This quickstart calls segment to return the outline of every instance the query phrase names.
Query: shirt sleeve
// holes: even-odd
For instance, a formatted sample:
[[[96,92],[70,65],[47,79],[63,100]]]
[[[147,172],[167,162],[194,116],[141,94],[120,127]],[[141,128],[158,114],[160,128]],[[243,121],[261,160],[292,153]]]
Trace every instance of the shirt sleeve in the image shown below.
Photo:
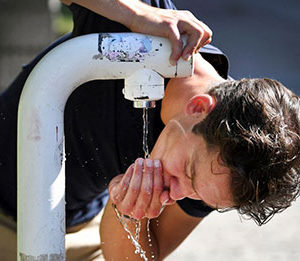
[[[184,212],[191,216],[196,217],[202,218],[206,216],[214,210],[216,210],[206,205],[203,201],[190,199],[188,198],[184,198],[184,199],[177,201],[177,203]]]

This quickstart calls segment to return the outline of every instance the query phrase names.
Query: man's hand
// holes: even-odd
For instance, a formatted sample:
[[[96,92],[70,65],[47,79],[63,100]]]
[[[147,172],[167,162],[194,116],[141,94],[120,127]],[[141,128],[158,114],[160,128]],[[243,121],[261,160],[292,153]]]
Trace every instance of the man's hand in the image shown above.
[[[212,32],[208,26],[199,20],[189,11],[178,10],[174,10],[155,8],[139,2],[135,11],[136,15],[132,16],[131,23],[127,26],[133,31],[153,35],[165,37],[171,41],[172,45],[172,52],[170,58],[170,64],[175,65],[177,60],[181,57],[186,60],[188,60],[192,54],[198,52],[201,47],[211,42],[212,36]],[[181,38],[179,37],[184,34],[188,35],[187,43],[184,47]]]
[[[112,203],[116,205],[118,210],[123,214],[127,215],[135,219],[141,219],[145,217],[150,218],[154,218],[159,215],[164,204],[170,204],[175,203],[169,198],[169,194],[168,190],[164,190],[162,167],[159,160],[146,159],[138,158],[127,170],[125,174],[119,175],[112,179],[109,185],[109,192]]]

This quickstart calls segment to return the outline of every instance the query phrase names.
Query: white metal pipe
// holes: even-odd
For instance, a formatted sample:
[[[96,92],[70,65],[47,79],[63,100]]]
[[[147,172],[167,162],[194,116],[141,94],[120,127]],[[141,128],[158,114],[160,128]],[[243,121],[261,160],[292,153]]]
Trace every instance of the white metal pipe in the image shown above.
[[[31,73],[26,82],[20,99],[18,117],[18,260],[65,260],[65,248],[64,244],[65,228],[65,182],[64,168],[62,168],[63,158],[63,118],[64,108],[68,98],[75,88],[88,81],[99,79],[125,79],[128,87],[123,92],[128,99],[135,100],[145,99],[154,100],[163,98],[163,90],[161,77],[181,77],[191,75],[193,70],[193,62],[179,61],[176,66],[169,66],[169,56],[171,52],[171,47],[169,41],[163,38],[131,33],[117,34],[93,34],[74,38],[60,45],[48,53],[36,66]]]

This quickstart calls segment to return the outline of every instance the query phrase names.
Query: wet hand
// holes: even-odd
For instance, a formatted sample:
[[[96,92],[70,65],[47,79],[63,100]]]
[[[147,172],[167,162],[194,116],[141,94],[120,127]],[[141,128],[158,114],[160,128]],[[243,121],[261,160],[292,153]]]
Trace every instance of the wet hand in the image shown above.
[[[145,217],[150,218],[156,218],[160,213],[164,203],[170,204],[175,203],[169,198],[169,194],[168,190],[164,189],[163,182],[162,166],[159,160],[145,159],[139,158],[127,169],[126,173],[115,177],[109,184],[109,192],[112,203],[116,205],[117,209],[123,214],[139,220]]]
[[[212,32],[208,26],[199,20],[189,11],[178,10],[174,10],[155,8],[142,3],[136,11],[137,15],[132,17],[131,22],[128,27],[135,32],[139,32],[168,38],[171,42],[172,46],[172,52],[170,58],[170,64],[175,65],[177,60],[181,57],[186,60],[188,60],[192,54],[198,52],[201,47],[211,42],[212,38]],[[186,46],[183,49],[183,43],[179,36],[186,34],[188,38]]]

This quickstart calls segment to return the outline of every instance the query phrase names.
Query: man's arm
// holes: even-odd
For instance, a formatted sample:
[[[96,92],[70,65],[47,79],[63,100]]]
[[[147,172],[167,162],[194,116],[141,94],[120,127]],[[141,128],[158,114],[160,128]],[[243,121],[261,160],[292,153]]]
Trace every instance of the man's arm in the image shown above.
[[[150,256],[154,256],[154,261],[162,260],[178,247],[182,241],[186,238],[199,223],[202,219],[189,216],[176,204],[166,207],[159,217],[152,219],[150,224],[151,242],[152,247],[150,246],[150,242],[148,241],[147,228],[147,220],[143,218],[141,229],[139,242],[146,253],[148,260],[152,260]],[[135,248],[127,237],[127,234],[117,219],[113,208],[110,201],[106,207],[102,219],[100,229],[102,248],[104,256],[106,261],[117,260],[129,260],[133,261],[136,260],[140,261],[142,259],[135,253]],[[135,227],[132,223],[131,230],[134,236],[135,231]]]
[[[185,59],[189,59],[192,53],[196,52],[203,46],[211,42],[212,33],[208,26],[196,18],[193,14],[188,11],[171,10],[152,7],[138,0],[76,0],[72,1],[68,0],[62,0],[60,1],[66,4],[76,3],[92,11],[109,19],[120,23],[124,25],[134,32],[148,34],[168,38],[172,44],[172,53],[170,57],[170,63],[175,65],[177,60],[182,56]],[[189,37],[186,45],[183,50],[183,44],[180,38],[181,34],[185,34]]]

